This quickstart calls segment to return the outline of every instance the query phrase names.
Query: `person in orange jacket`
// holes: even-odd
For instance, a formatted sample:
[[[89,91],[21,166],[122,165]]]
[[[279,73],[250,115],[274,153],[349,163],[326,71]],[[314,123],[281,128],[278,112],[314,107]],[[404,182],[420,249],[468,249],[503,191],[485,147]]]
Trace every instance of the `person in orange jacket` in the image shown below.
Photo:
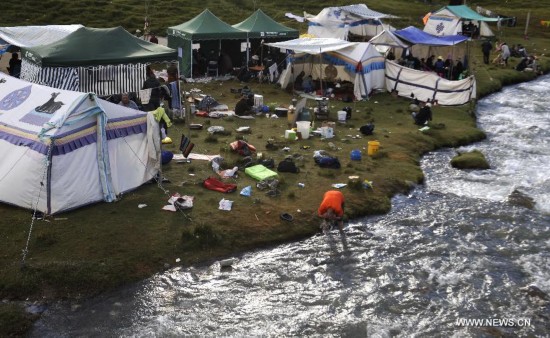
[[[343,232],[343,220],[345,199],[343,194],[339,191],[335,190],[330,190],[325,193],[322,201],[319,207],[318,212],[318,216],[326,220],[333,221],[338,221],[339,230]]]

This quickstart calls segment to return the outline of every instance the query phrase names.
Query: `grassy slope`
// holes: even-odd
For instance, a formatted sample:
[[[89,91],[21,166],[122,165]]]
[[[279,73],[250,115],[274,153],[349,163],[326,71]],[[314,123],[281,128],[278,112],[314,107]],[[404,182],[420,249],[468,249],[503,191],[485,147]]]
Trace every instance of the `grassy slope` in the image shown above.
[[[485,137],[477,128],[469,105],[434,109],[435,123],[444,124],[444,129],[433,129],[427,134],[419,133],[406,112],[408,100],[379,93],[369,101],[355,103],[352,120],[336,129],[337,137],[331,140],[340,150],[330,151],[341,159],[341,170],[320,169],[313,164],[311,149],[328,149],[328,143],[315,139],[289,144],[293,152],[304,156],[300,174],[281,174],[281,197],[270,198],[254,188],[252,199],[233,194],[228,196],[203,189],[196,184],[213,173],[207,164],[196,161],[189,165],[171,164],[165,168],[165,175],[173,181],[165,186],[168,190],[196,196],[195,207],[184,215],[159,211],[168,197],[155,185],[148,185],[125,195],[119,203],[102,203],[36,222],[30,243],[30,251],[25,270],[20,269],[20,254],[25,245],[31,220],[29,211],[1,205],[0,238],[0,298],[20,299],[46,297],[79,298],[146,277],[181,258],[183,264],[191,264],[256,247],[308,236],[318,231],[315,210],[323,193],[335,182],[347,183],[349,174],[374,181],[374,190],[343,189],[348,201],[347,216],[352,217],[389,211],[391,195],[405,191],[424,178],[418,164],[421,153],[445,146],[455,146],[472,142]],[[120,24],[132,31],[141,25],[143,14],[142,1],[138,7],[134,1],[79,1],[68,7],[64,0],[5,2],[0,18],[0,26],[25,24],[80,23],[92,26],[105,27]],[[217,138],[215,143],[206,143],[207,131],[193,131],[191,136],[199,152],[223,154],[230,168],[239,158],[227,150],[227,144],[236,138],[234,129],[243,125],[250,125],[253,133],[244,137],[267,156],[279,161],[287,154],[280,151],[265,151],[266,140],[271,137],[283,142],[282,135],[287,127],[285,119],[244,121],[236,119],[202,120],[196,119],[192,122],[224,126],[233,131],[231,135]],[[504,29],[499,36],[510,44],[523,43],[531,51],[543,54],[549,46],[550,29],[539,26],[540,19],[550,19],[550,8],[541,8],[538,1],[508,1],[505,5],[498,1],[479,1],[482,5],[509,15],[519,15],[518,27]],[[241,22],[252,10],[250,1],[162,1],[152,1],[150,13],[154,30],[162,31],[165,27],[183,22],[207,7],[229,23]],[[505,85],[531,79],[533,75],[482,65],[478,46],[474,46],[473,64],[478,81],[478,91],[482,96],[495,91]],[[372,9],[403,16],[403,21],[393,23],[398,27],[419,23],[419,19],[429,8],[421,2],[399,1],[384,1]],[[269,15],[301,30],[306,28],[285,20],[281,11],[317,13],[323,5],[312,1],[285,4],[271,2],[260,5]],[[230,92],[230,87],[240,87],[238,83],[194,85],[232,107],[237,100]],[[290,103],[290,96],[273,85],[253,83],[252,90],[264,96],[265,102]],[[369,159],[364,152],[362,162],[349,161],[350,149],[364,149],[369,139],[378,139],[381,143],[380,155]],[[374,121],[376,128],[374,137],[355,139],[346,136],[360,134],[356,129],[369,121]],[[533,9],[529,40],[523,40],[523,27],[527,9]],[[218,202],[223,197],[235,200],[232,212],[217,211]],[[278,216],[281,211],[292,212],[296,219],[294,223],[284,223]],[[255,183],[242,173],[237,181],[239,188]],[[336,101],[331,103],[332,119],[344,103]],[[170,130],[172,137],[185,130],[181,124]],[[547,71],[550,67],[548,57],[540,60]],[[312,146],[308,151],[300,149],[301,144]],[[138,203],[146,203],[148,208],[138,209]],[[298,188],[297,182],[305,183],[305,188]],[[166,148],[176,150],[174,144]],[[339,1],[330,4],[345,4]]]

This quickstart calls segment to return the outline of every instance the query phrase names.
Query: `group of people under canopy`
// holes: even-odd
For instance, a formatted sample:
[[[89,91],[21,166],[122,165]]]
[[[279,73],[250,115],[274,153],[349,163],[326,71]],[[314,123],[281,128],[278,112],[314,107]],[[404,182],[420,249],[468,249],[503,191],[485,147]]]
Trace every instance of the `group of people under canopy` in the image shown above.
[[[433,54],[426,58],[420,58],[413,56],[409,49],[403,49],[401,57],[396,61],[399,65],[418,70],[425,71],[429,71],[437,73],[439,76],[448,80],[460,80],[466,77],[466,69],[460,57],[455,60],[452,59],[452,55],[448,54],[445,60],[442,55],[437,57]],[[393,52],[390,50],[387,55],[387,60],[395,60],[396,58]]]

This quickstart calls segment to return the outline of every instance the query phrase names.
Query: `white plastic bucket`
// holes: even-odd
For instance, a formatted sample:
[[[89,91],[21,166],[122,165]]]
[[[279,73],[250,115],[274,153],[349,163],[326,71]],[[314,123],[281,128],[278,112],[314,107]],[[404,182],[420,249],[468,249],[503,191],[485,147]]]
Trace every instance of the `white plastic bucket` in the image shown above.
[[[339,111],[337,112],[338,122],[343,123],[347,122],[346,121],[347,112],[345,111]]]
[[[311,122],[309,121],[297,121],[296,123],[297,127],[297,131],[300,132],[302,139],[307,139],[309,138],[309,134]]]
[[[254,97],[254,106],[257,107],[263,106],[263,95],[259,95],[255,94]]]

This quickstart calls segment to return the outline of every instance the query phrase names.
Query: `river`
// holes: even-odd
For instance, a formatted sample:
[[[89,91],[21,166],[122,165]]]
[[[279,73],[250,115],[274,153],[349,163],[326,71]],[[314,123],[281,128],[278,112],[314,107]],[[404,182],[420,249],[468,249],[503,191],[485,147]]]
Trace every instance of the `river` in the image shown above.
[[[344,234],[317,235],[302,241],[247,253],[239,256],[231,269],[221,269],[218,263],[208,266],[175,268],[132,286],[79,303],[60,302],[49,306],[30,334],[35,337],[86,337],[247,336],[444,337],[490,337],[499,335],[545,337],[550,333],[550,115],[547,99],[550,77],[544,76],[532,82],[509,87],[480,101],[477,108],[478,124],[488,135],[487,140],[459,149],[447,149],[426,154],[421,164],[426,176],[425,184],[416,188],[407,196],[395,196],[390,214],[350,222]],[[483,171],[462,171],[451,168],[449,161],[457,151],[480,149],[490,161],[491,169]],[[536,202],[534,210],[508,203],[508,196],[516,190],[530,197]]]

